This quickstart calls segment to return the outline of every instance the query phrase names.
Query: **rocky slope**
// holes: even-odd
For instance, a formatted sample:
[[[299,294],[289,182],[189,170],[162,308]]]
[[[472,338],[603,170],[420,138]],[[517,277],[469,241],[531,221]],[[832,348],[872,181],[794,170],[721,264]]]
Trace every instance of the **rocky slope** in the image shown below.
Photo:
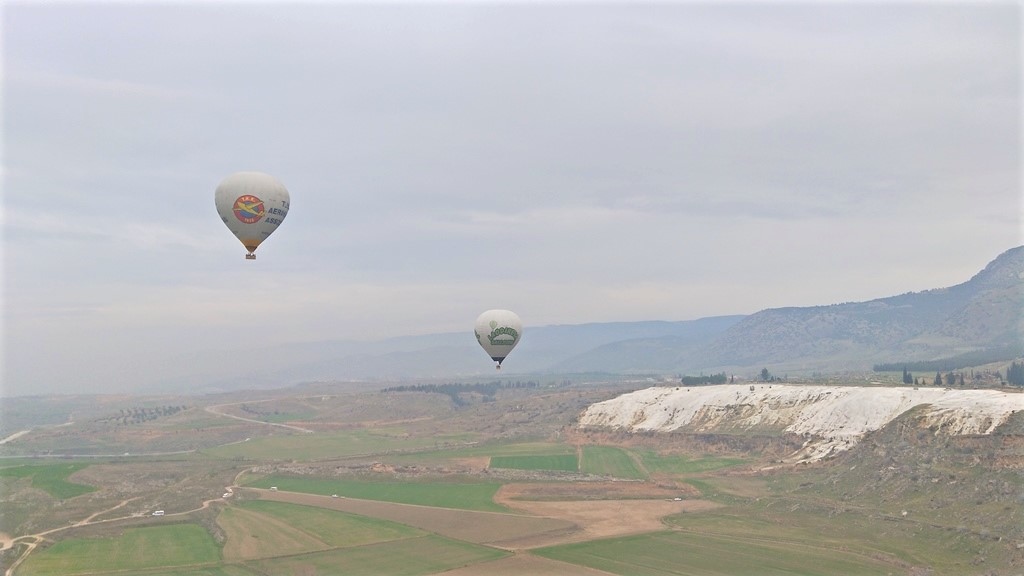
[[[960,390],[931,388],[844,386],[806,386],[769,384],[731,385],[694,387],[655,387],[629,393],[589,406],[579,418],[579,428],[608,428],[635,431],[678,431],[698,433],[722,432],[796,433],[808,439],[804,446],[788,458],[793,461],[813,461],[851,448],[868,432],[878,430],[907,411],[917,408],[923,412],[923,422],[938,435],[990,435],[1015,412],[1024,411],[1024,393],[993,390]]]

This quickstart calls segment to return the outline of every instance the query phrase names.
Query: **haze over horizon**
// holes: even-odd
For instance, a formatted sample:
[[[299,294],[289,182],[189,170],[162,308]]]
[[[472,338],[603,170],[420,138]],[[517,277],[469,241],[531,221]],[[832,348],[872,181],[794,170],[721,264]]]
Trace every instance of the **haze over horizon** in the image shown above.
[[[867,4],[796,3],[504,4],[165,3],[159,4],[25,3],[3,4],[3,364],[0,394],[131,392],[158,378],[178,359],[201,350],[257,349],[287,343],[470,331],[477,315],[488,307],[515,310],[527,326],[694,318],[752,313],[769,308],[859,301],[960,284],[1024,239],[1021,187],[1021,7],[1015,3]],[[241,170],[267,171],[287,185],[293,203],[286,219],[251,262],[215,212],[212,192],[226,175]],[[224,358],[244,371],[246,357]]]

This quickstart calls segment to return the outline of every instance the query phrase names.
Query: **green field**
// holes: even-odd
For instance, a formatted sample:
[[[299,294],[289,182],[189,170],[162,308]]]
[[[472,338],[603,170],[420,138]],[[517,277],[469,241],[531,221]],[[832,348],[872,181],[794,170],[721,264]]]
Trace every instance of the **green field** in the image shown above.
[[[489,466],[493,468],[502,468],[528,470],[545,470],[568,471],[576,472],[578,468],[578,462],[575,454],[564,454],[560,455],[533,455],[511,456],[492,456]]]
[[[258,488],[269,488],[275,485],[279,490],[325,495],[336,494],[347,497],[429,506],[483,511],[506,512],[509,511],[492,500],[501,484],[497,482],[458,483],[452,482],[420,482],[368,481],[341,479],[326,479],[303,477],[279,476],[274,475],[261,478],[247,485]]]
[[[784,575],[826,576],[840,574],[847,576],[892,574],[896,566],[833,548],[817,547],[811,539],[808,544],[788,543],[779,544],[768,538],[740,538],[689,532],[658,532],[648,534],[579,543],[533,550],[540,556],[602,570],[614,574],[648,576],[699,575],[710,576],[718,575],[755,574],[761,576]]]
[[[263,500],[253,500],[239,504],[241,508],[267,515],[303,529],[316,535],[332,546],[343,547],[424,535],[421,530],[395,523],[323,508]]]
[[[582,471],[591,474],[612,476],[616,478],[635,479],[646,479],[647,475],[643,469],[639,467],[630,452],[616,447],[596,446],[584,446],[582,452]]]
[[[110,538],[88,538],[64,540],[31,555],[17,571],[17,576],[71,576],[75,574],[138,571],[152,569],[192,566],[213,568],[220,563],[220,550],[213,538],[200,526],[193,524],[174,524],[176,525],[126,529],[121,536]]]
[[[810,500],[763,500],[697,514],[683,514],[666,518],[666,523],[689,532],[726,540],[770,541],[776,546],[798,550],[809,543],[820,548],[853,553],[865,557],[889,559],[910,565],[930,567],[931,573],[956,575],[964,573],[967,560],[985,555],[991,544],[966,532],[912,520],[881,519],[876,511],[853,508],[836,508],[834,504],[816,507]]]
[[[489,457],[555,455],[575,455],[576,451],[574,447],[568,444],[545,442],[518,442],[514,443],[487,443],[468,447],[458,450],[458,455],[463,457],[484,456]]]
[[[229,561],[249,560],[293,555],[327,550],[340,547],[358,546],[424,535],[422,531],[399,524],[319,508],[283,503],[263,501],[253,501],[224,509],[216,521],[225,531],[224,558]]]
[[[254,438],[250,441],[204,450],[205,454],[222,458],[240,458],[252,460],[313,460],[384,454],[388,452],[429,449],[443,442],[461,443],[467,441],[468,436],[462,435],[419,437],[407,435],[394,430],[383,431],[360,429],[356,430],[308,435],[301,433]]]
[[[455,464],[466,459],[518,456],[538,456],[575,455],[576,451],[574,447],[563,443],[537,442],[491,442],[475,444],[470,443],[473,437],[463,436],[449,441],[451,445],[433,450],[429,449],[406,454],[397,453],[377,456],[383,461],[396,464],[435,465],[446,465]]]
[[[142,573],[133,573],[142,576],[263,576],[263,575],[239,565],[222,565],[224,566],[204,567],[193,567],[169,570],[149,571]],[[109,573],[109,576],[125,576],[125,573]]]
[[[648,473],[655,474],[684,475],[711,471],[738,465],[746,461],[738,458],[713,457],[691,458],[681,455],[662,455],[652,450],[640,450],[636,451]]]
[[[263,574],[339,574],[339,567],[344,567],[343,573],[348,576],[414,576],[439,573],[455,568],[492,560],[507,556],[508,552],[485,546],[476,545],[432,535],[324,552],[264,560],[250,563]]]
[[[71,474],[88,466],[88,464],[80,463],[63,463],[59,464],[37,465],[23,465],[0,468],[0,478],[32,478],[32,486],[46,492],[59,499],[68,499],[95,491],[94,487],[66,481]]]

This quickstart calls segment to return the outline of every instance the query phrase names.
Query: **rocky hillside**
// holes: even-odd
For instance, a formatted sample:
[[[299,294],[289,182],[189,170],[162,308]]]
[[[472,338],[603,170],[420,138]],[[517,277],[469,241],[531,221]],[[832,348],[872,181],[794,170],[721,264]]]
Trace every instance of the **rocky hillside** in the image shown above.
[[[915,408],[921,412],[922,422],[938,434],[961,436],[991,434],[1017,412],[1024,413],[1024,393],[993,390],[965,390],[901,387],[809,386],[754,384],[692,387],[655,387],[629,393],[589,406],[579,419],[579,428],[608,428],[632,431],[711,433],[790,433],[804,436],[807,440],[804,446],[788,458],[793,461],[812,461],[847,450],[857,444],[864,435],[882,428],[901,415]]]

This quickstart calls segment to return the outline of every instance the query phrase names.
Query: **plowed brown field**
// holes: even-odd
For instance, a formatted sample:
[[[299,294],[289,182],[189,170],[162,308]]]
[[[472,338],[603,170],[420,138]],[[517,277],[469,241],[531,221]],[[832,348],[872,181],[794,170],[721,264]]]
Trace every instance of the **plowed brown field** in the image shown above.
[[[605,495],[613,499],[566,500],[532,499],[526,498],[549,498],[553,496],[552,492],[563,493],[572,485],[560,484],[511,484],[503,486],[495,496],[496,502],[524,513],[569,521],[580,528],[576,532],[550,537],[538,537],[536,543],[526,547],[536,547],[661,530],[667,528],[660,519],[671,514],[706,510],[721,506],[713,502],[702,500],[675,500],[667,496],[651,497],[655,493],[659,493],[663,490],[644,483],[607,483]],[[598,486],[589,483],[584,491],[588,494],[594,494]]]
[[[602,494],[613,499],[596,499],[600,487],[592,482],[580,488],[591,500],[539,500],[526,498],[552,498],[574,493],[573,484],[510,484],[501,488],[494,498],[497,502],[523,514],[460,510],[348,498],[334,498],[318,495],[258,489],[244,489],[264,499],[333,509],[402,523],[456,539],[513,550],[519,550],[585,540],[654,531],[666,529],[661,520],[665,516],[682,512],[707,510],[719,506],[712,502],[701,500],[674,500],[666,495],[679,493],[645,483],[607,483]]]
[[[394,521],[460,540],[510,549],[523,548],[516,542],[544,537],[550,540],[578,531],[578,527],[570,521],[522,514],[470,511],[349,498],[340,498],[283,491],[273,491],[261,489],[245,489],[246,492],[257,492],[262,499],[321,507]]]

